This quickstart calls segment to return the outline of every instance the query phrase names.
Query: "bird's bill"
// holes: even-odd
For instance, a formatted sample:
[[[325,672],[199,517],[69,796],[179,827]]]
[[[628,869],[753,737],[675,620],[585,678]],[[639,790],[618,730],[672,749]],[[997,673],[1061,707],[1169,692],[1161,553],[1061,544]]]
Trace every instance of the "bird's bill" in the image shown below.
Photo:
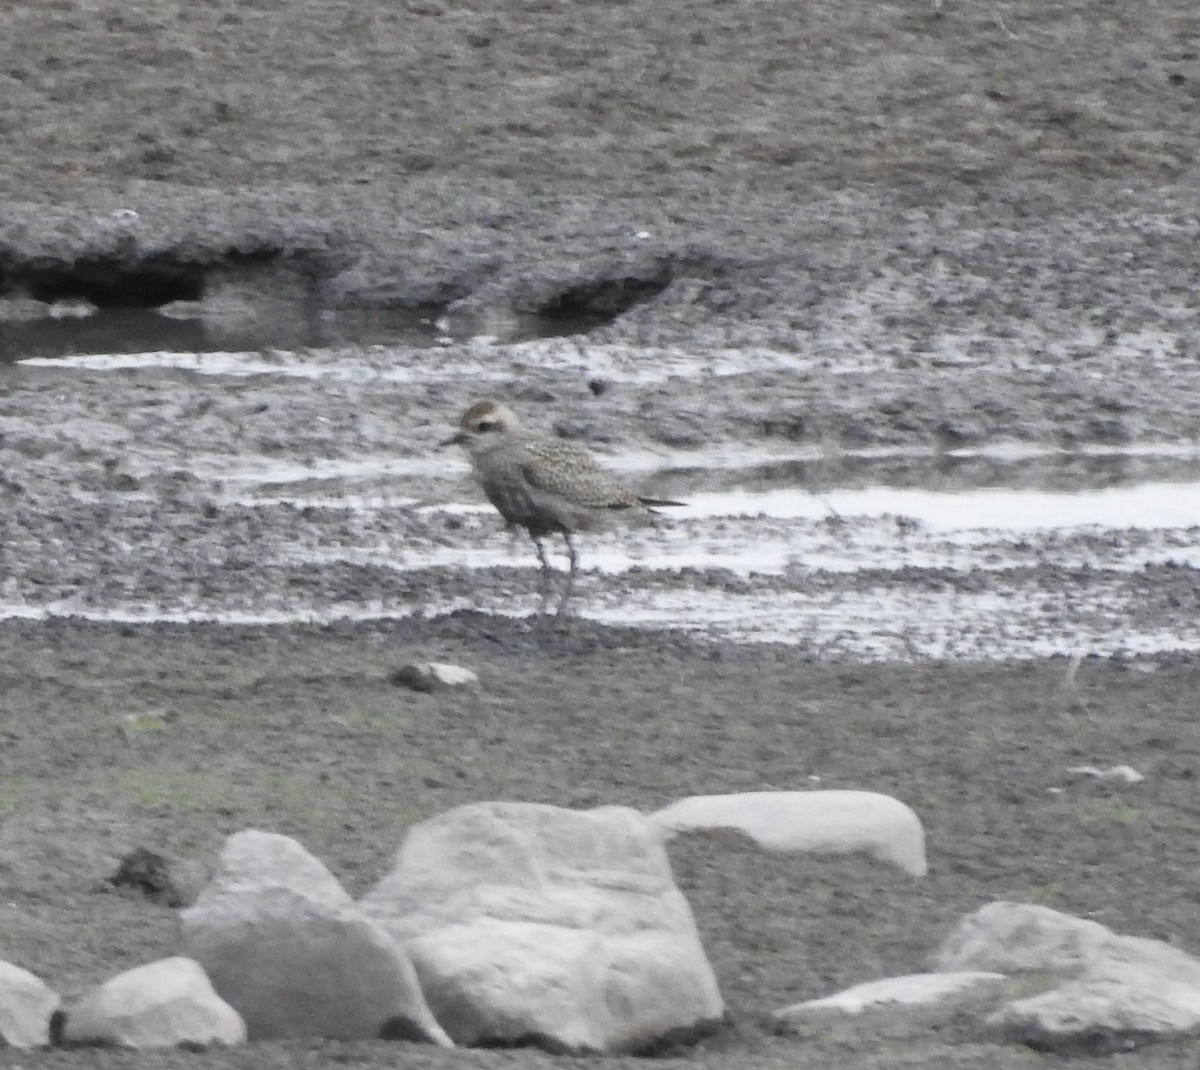
[[[461,445],[467,442],[467,435],[461,431],[438,443],[439,449],[454,445]]]

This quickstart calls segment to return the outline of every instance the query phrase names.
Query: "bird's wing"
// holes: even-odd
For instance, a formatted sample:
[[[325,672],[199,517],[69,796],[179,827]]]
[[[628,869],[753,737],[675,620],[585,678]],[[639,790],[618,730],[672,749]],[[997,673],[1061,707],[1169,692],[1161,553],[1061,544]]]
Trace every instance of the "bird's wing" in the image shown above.
[[[559,440],[527,442],[521,470],[522,476],[533,490],[551,494],[578,506],[595,509],[616,509],[636,507],[640,504],[638,497],[601,468],[586,450],[571,443]]]

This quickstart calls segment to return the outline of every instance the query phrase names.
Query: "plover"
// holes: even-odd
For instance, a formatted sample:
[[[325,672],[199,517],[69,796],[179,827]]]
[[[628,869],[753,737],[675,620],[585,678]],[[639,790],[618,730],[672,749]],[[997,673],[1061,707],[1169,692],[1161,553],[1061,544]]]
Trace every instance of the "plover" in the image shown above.
[[[556,615],[564,618],[580,561],[572,535],[578,532],[603,529],[615,521],[651,521],[655,507],[683,505],[675,501],[643,497],[602,470],[586,450],[571,442],[526,430],[511,409],[497,401],[481,401],[468,408],[459,420],[459,431],[439,445],[464,445],[485,495],[511,528],[524,527],[534,543],[541,568],[539,613],[545,613],[550,595],[551,569],[542,539],[557,532],[563,536],[569,559],[569,570]]]

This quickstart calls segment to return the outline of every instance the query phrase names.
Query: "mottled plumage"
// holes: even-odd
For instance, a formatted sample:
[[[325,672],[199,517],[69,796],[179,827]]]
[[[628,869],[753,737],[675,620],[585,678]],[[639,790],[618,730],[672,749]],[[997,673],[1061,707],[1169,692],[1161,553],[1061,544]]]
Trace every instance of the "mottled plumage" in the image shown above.
[[[541,539],[551,533],[564,535],[571,567],[557,613],[564,616],[578,566],[578,555],[571,537],[574,532],[597,530],[616,520],[650,520],[654,506],[668,506],[682,503],[641,497],[600,468],[588,452],[574,443],[524,430],[514,413],[502,403],[487,401],[472,405],[459,420],[459,431],[441,445],[460,444],[466,447],[482,489],[510,527],[526,528],[535,544],[542,570],[541,600],[543,612],[549,595],[550,568]]]

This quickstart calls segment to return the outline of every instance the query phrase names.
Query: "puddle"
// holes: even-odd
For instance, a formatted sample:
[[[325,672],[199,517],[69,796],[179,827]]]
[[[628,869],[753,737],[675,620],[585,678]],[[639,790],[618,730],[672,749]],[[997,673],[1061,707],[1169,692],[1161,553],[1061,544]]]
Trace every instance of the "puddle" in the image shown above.
[[[662,571],[723,570],[740,577],[782,575],[798,569],[844,573],[912,570],[991,571],[1042,566],[1107,568],[1125,573],[1160,563],[1200,568],[1200,483],[1065,495],[985,491],[948,496],[882,488],[818,497],[797,493],[699,495],[658,528],[592,534],[583,538],[586,568],[616,576],[634,569]],[[458,534],[452,542],[407,540],[400,546],[305,549],[297,559],[324,566],[338,561],[408,569],[455,567],[478,569],[527,564],[532,551],[526,537],[506,534],[489,505],[472,501],[432,505],[380,496],[355,496],[344,504],[371,514],[408,504],[432,519],[453,517]],[[843,506],[837,515],[829,511],[830,500]]]
[[[412,382],[428,380],[427,356],[408,360],[398,359],[376,362],[355,358],[343,359],[328,354],[315,361],[305,361],[300,354],[285,349],[266,348],[254,353],[215,349],[201,352],[157,351],[91,354],[74,357],[31,357],[17,362],[18,367],[65,371],[78,370],[107,372],[147,370],[154,371],[178,371],[206,376],[242,378],[256,376],[340,382]],[[475,377],[479,368],[474,361],[460,362],[439,362],[439,376],[446,379]]]
[[[1014,443],[977,449],[907,451],[882,449],[825,453],[816,449],[761,459],[726,457],[725,465],[706,457],[697,467],[660,471],[655,479],[679,485],[752,491],[781,487],[837,491],[888,487],[955,493],[986,488],[1075,492],[1130,485],[1187,481],[1200,474],[1200,444],[1175,443],[1124,447],[1086,445],[1067,451]],[[662,468],[661,463],[642,467]]]
[[[589,377],[631,385],[654,385],[680,376],[713,378],[767,372],[796,372],[812,369],[813,359],[795,353],[768,349],[728,349],[700,353],[679,349],[637,349],[627,346],[596,346],[571,339],[545,338],[502,345],[504,361],[497,360],[497,343],[484,335],[458,344],[420,324],[415,339],[397,331],[375,342],[349,331],[340,348],[330,340],[301,343],[275,331],[253,350],[236,350],[223,335],[214,336],[224,345],[186,346],[146,345],[133,349],[113,346],[45,353],[15,349],[12,359],[20,366],[69,371],[183,370],[199,375],[228,376],[271,375],[288,378],[397,382],[508,381],[513,367],[525,363],[543,370],[586,370]],[[865,364],[861,361],[822,365],[822,371],[831,374],[862,372]],[[444,353],[431,363],[428,350],[431,345],[444,347]],[[140,343],[154,340],[143,336]]]
[[[589,317],[513,316],[503,337],[455,327],[428,310],[340,311],[298,317],[194,311],[117,310],[65,307],[61,312],[28,320],[0,319],[0,364],[23,363],[62,371],[183,369],[202,375],[274,374],[283,377],[365,379],[388,371],[406,351],[445,346],[450,360],[422,361],[423,382],[470,377],[482,382],[507,380],[522,365],[547,371],[568,370],[617,383],[646,387],[693,376],[709,380],[748,375],[793,374],[837,377],[896,371],[898,352],[889,342],[892,330],[868,307],[852,301],[841,321],[834,317],[798,350],[793,344],[658,346],[594,343],[584,337],[595,322]],[[1147,368],[1169,369],[1187,338],[1175,330],[1125,332],[1113,338],[1090,326],[1071,326],[1062,337],[1047,338],[1040,328],[997,353],[989,326],[980,322],[929,340],[925,358],[940,368],[954,368],[956,376],[991,375],[1002,369],[1040,369],[1103,346],[1108,353]],[[358,354],[375,348],[387,350],[386,361],[325,358],[329,349]],[[219,354],[222,360],[195,360],[195,355]],[[981,345],[987,356],[970,356]]]
[[[913,586],[882,584],[846,589],[792,591],[750,586],[742,590],[664,586],[650,580],[612,588],[594,573],[582,575],[575,605],[580,616],[612,624],[679,629],[740,642],[789,644],[808,654],[871,660],[972,659],[1024,659],[1060,655],[1128,656],[1200,649],[1200,632],[1192,622],[1140,627],[1135,623],[1139,590],[1102,576],[1092,578],[1083,589],[1025,585],[1020,577],[992,583],[985,590],[957,591],[920,583]],[[517,594],[511,576],[499,589],[483,588],[471,596],[434,597],[417,606],[395,599],[332,600],[303,604],[285,592],[259,605],[165,604],[133,601],[118,605],[96,605],[75,597],[37,605],[0,603],[0,616],[30,619],[69,617],[112,623],[322,624],[429,616],[465,608],[512,617],[532,616],[536,609],[534,569]]]
[[[1114,655],[1200,649],[1200,613],[1178,593],[1200,566],[1200,479],[1192,481],[1103,485],[1075,492],[991,486],[951,492],[883,485],[812,492],[795,486],[698,492],[662,526],[583,536],[577,608],[582,616],[625,625],[678,628],[738,641],[790,643],[809,653],[872,659],[1016,658],[1083,653]],[[200,595],[177,592],[167,601],[118,600],[109,606],[73,597],[31,606],[11,581],[5,584],[0,616],[76,615],[108,621],[209,621],[262,624],[398,618],[468,607],[511,616],[533,613],[537,602],[536,562],[528,538],[506,534],[494,512],[463,478],[460,497],[405,495],[413,462],[351,459],[315,467],[278,464],[223,474],[227,505],[262,514],[261,532],[283,532],[255,553],[256,566],[280,578],[267,586]],[[337,521],[302,516],[305,505],[341,510]],[[560,539],[548,541],[556,569],[566,567]],[[346,575],[365,597],[346,598]],[[1195,463],[1176,458],[1180,472],[1195,474]],[[309,484],[315,470],[328,480],[316,489]],[[1018,464],[1003,478],[1022,482]]]
[[[1027,625],[1045,613],[1046,593],[1024,591],[1004,584],[993,591],[964,593],[877,588],[829,595],[761,593],[724,594],[718,599],[699,600],[685,592],[657,592],[652,598],[635,595],[618,603],[603,596],[586,615],[611,624],[676,627],[686,619],[686,629],[745,642],[775,642],[801,645],[812,652],[837,651],[872,660],[908,660],[928,658],[1034,658],[1078,653],[1127,656],[1164,650],[1200,650],[1200,634],[1173,631],[1131,631],[1121,614],[1035,630]],[[1116,601],[1118,590],[1094,592]]]
[[[792,488],[763,491],[734,490],[693,496],[684,508],[672,510],[672,515],[682,519],[730,517],[756,517],[785,520],[807,520],[892,517],[902,526],[937,532],[999,531],[1013,533],[1090,527],[1151,529],[1200,527],[1200,481],[1181,483],[1164,483],[1063,492],[1022,489],[987,488],[949,492],[881,486],[850,490],[828,490],[816,495]]]
[[[1015,444],[917,453],[885,448],[837,451],[775,443],[750,449],[718,442],[703,449],[603,451],[603,464],[653,493],[688,503],[665,513],[661,527],[583,536],[577,607],[582,616],[640,626],[687,629],[747,642],[786,642],[808,651],[867,658],[1012,657],[1200,648],[1200,614],[1194,577],[1200,566],[1200,443],[1061,449]],[[76,598],[58,575],[94,575],[97,552],[60,538],[61,565],[38,583],[0,576],[0,615],[76,615],[115,621],[315,622],[396,617],[465,607],[521,615],[536,608],[537,565],[528,538],[510,536],[473,483],[461,452],[433,450],[388,457],[367,436],[347,443],[360,452],[310,464],[233,451],[235,438],[212,437],[200,449],[171,453],[170,466],[190,472],[189,496],[214,508],[211,529],[189,527],[189,585],[155,582],[156,601],[142,600],[138,577],[114,566],[97,590]],[[56,376],[76,369],[387,383],[500,381],[529,368],[585,370],[615,382],[654,383],[669,377],[789,370],[812,361],[766,348],[710,353],[595,346],[559,339],[497,348],[484,340],[444,347],[431,362],[428,348],[362,348],[119,352],[33,357],[16,365]],[[74,487],[74,501],[153,513],[162,457],[175,441],[169,436],[127,456],[128,474],[148,482],[121,497],[95,483]],[[246,531],[254,532],[253,553],[234,564],[255,571],[244,590],[231,589],[225,564]],[[552,539],[556,567],[565,565],[560,543]],[[869,356],[843,366],[861,373]]]
[[[1087,623],[1052,632],[1024,633],[1022,624],[1040,610],[1032,597],[1008,589],[951,598],[933,591],[899,601],[877,590],[819,598],[795,593],[787,596],[751,595],[704,600],[687,591],[623,594],[619,602],[593,591],[582,615],[607,624],[678,629],[741,642],[790,644],[811,653],[884,661],[939,659],[1028,659],[1055,656],[1130,656],[1200,650],[1200,634],[1169,629],[1129,630],[1115,617],[1106,624]],[[509,617],[530,617],[537,610],[535,597],[517,599],[448,599],[416,609],[375,600],[329,603],[301,611],[295,607],[224,609],[207,606],[166,608],[152,603],[102,608],[71,600],[37,606],[0,604],[0,618],[43,619],[68,617],[115,624],[196,623],[255,626],[396,620],[473,609]],[[995,627],[997,617],[1011,622],[998,633]],[[882,626],[881,615],[887,612],[893,627]]]
[[[1159,529],[1200,527],[1200,459],[1190,447],[1162,452],[1109,451],[1091,456],[1041,454],[1012,463],[979,454],[931,458],[904,454],[840,455],[836,462],[774,458],[770,463],[736,467],[730,454],[727,469],[673,468],[671,454],[657,457],[667,464],[656,473],[648,471],[645,455],[606,454],[605,466],[686,503],[663,511],[670,521],[752,519],[830,522],[887,518],[902,534],[992,529],[1013,533],[1090,527]],[[467,462],[451,452],[406,458],[354,457],[300,464],[262,456],[231,460],[224,455],[192,455],[189,465],[197,475],[221,482],[223,501],[247,505],[280,505],[371,510],[418,504],[427,495],[408,492],[456,476],[471,500],[443,501],[429,508],[450,514],[492,511],[470,482]],[[873,480],[869,485],[822,487],[834,471],[846,482]],[[754,457],[755,450],[741,450],[740,460]],[[1148,472],[1169,478],[1146,482]],[[715,483],[728,489],[697,489]],[[929,489],[936,483],[953,489]]]
[[[666,510],[663,526],[582,536],[581,614],[620,624],[682,628],[749,642],[787,642],[869,658],[958,657],[1030,657],[1081,651],[1109,654],[1200,648],[1200,617],[1181,608],[1175,628],[1137,625],[1145,598],[1138,586],[1146,569],[1200,569],[1200,459],[1194,446],[1158,448],[1069,455],[1025,448],[922,457],[880,453],[838,457],[834,470],[851,486],[809,487],[832,472],[828,458],[776,458],[746,467],[725,456],[728,467],[702,470],[679,463],[691,455],[656,456],[667,467],[653,473],[646,452],[606,456],[606,464],[672,494],[676,485],[691,486],[684,508]],[[348,512],[361,535],[338,542],[298,538],[276,559],[287,568],[324,570],[340,566],[432,577],[451,573],[479,578],[473,598],[432,596],[427,612],[469,605],[488,612],[523,615],[536,609],[536,566],[528,538],[509,535],[469,479],[466,462],[448,454],[437,459],[346,458],[314,465],[292,465],[265,458],[222,473],[224,501],[257,510],[310,507]],[[395,539],[379,536],[399,509],[422,519],[424,530]],[[566,567],[560,540],[548,542],[556,568]],[[304,608],[301,620],[331,611],[315,604]],[[704,482],[724,484],[717,490],[695,489]],[[447,487],[447,466],[460,478]],[[1172,477],[1139,482],[1146,473]],[[379,615],[404,614],[394,605]]]
[[[316,314],[309,317],[276,317],[260,320],[252,316],[208,317],[187,312],[166,314],[152,309],[92,309],[88,306],[67,306],[61,311],[52,306],[52,314],[29,319],[0,319],[0,364],[25,361],[64,370],[94,368],[109,370],[136,367],[178,367],[196,364],[195,371],[211,367],[193,359],[199,354],[235,351],[251,363],[262,349],[281,351],[356,344],[425,347],[434,345],[439,334],[429,317],[409,311],[339,311],[336,315]]]
[[[1138,484],[1189,482],[1200,476],[1200,443],[1166,443],[1127,447],[1082,446],[1069,452],[1014,443],[975,449],[915,451],[892,447],[849,449],[830,454],[815,446],[717,444],[693,449],[594,450],[602,465],[664,495],[691,496],[713,490],[750,494],[777,489],[813,494],[887,487],[953,493],[988,488],[1059,490],[1067,493]],[[433,441],[427,451],[407,457],[383,456],[375,452],[307,462],[286,461],[273,456],[192,453],[189,464],[196,474],[242,484],[308,484],[322,480],[372,481],[399,475],[443,482],[448,474],[468,475],[470,466],[459,450],[438,448]],[[330,487],[328,501],[333,504],[342,484]]]

